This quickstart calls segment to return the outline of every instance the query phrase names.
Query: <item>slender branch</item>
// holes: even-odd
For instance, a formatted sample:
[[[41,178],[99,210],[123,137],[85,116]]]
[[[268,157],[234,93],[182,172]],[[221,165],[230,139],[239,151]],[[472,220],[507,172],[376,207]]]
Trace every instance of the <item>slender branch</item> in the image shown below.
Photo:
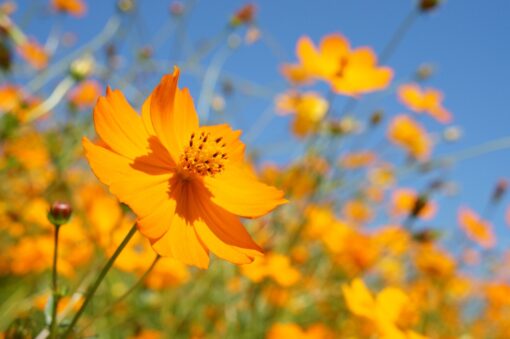
[[[58,244],[60,225],[55,225],[54,240],[54,252],[53,257],[52,280],[52,311],[50,329],[50,334],[52,339],[57,337],[57,311],[59,299],[58,282],[57,264],[58,260]]]
[[[102,270],[98,276],[95,281],[89,288],[86,294],[86,298],[80,308],[75,315],[72,320],[62,338],[66,338],[70,336],[74,327],[90,301],[94,295],[97,289],[115,261],[124,248],[136,232],[137,228],[135,223],[131,228],[128,233],[124,239],[115,251]]]
[[[79,331],[82,332],[93,324],[94,320],[103,316],[108,313],[116,306],[127,298],[133,292],[141,286],[148,276],[152,271],[161,257],[157,254],[153,261],[149,267],[140,277],[135,284],[130,287],[127,291],[114,301],[107,306],[104,310],[96,314],[89,323],[84,326]]]

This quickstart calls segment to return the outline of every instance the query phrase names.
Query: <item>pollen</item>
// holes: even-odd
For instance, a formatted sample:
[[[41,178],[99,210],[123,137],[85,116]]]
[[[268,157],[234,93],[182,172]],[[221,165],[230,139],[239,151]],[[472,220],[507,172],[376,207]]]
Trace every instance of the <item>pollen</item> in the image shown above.
[[[191,174],[196,174],[202,176],[213,176],[224,171],[226,162],[228,159],[228,155],[226,151],[226,144],[221,136],[219,137],[213,137],[210,133],[204,132],[193,133],[180,159],[180,168],[185,171]]]

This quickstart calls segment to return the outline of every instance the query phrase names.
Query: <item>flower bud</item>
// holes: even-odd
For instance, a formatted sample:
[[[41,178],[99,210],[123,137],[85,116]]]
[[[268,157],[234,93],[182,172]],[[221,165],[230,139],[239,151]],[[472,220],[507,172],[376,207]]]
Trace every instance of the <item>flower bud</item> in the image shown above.
[[[125,12],[123,13],[130,12],[134,9],[135,5],[135,1],[133,0],[119,0],[117,3],[117,7],[120,12]]]
[[[420,10],[423,12],[428,12],[435,9],[441,2],[441,0],[421,0],[419,6]]]
[[[436,240],[440,237],[440,233],[436,230],[432,229],[424,229],[424,230],[417,232],[413,234],[413,239],[418,242],[423,243],[430,243],[435,241]]]
[[[434,74],[435,70],[435,69],[434,65],[430,64],[423,64],[419,66],[416,72],[416,77],[419,81],[423,81],[428,79]]]
[[[173,2],[172,2],[169,8],[170,14],[176,17],[180,16],[184,13],[185,9],[185,8],[184,4],[180,1],[175,1]]]
[[[255,16],[256,10],[256,8],[254,4],[247,4],[235,13],[232,17],[230,21],[230,26],[235,27],[245,24],[249,24],[253,22]]]
[[[509,182],[505,179],[500,179],[497,183],[492,195],[491,200],[492,203],[496,203],[500,201],[501,199],[505,194],[508,188]]]
[[[420,214],[423,209],[424,209],[428,202],[428,197],[425,195],[421,195],[416,198],[412,209],[410,213],[410,216],[413,218],[417,218]]]
[[[381,110],[377,110],[373,112],[370,118],[370,126],[373,127],[379,125],[382,120],[384,116],[384,112]]]
[[[71,216],[72,212],[72,208],[69,203],[58,201],[53,203],[48,214],[48,219],[52,224],[56,226],[60,226],[66,224],[69,220]]]
[[[94,67],[94,58],[89,54],[87,54],[82,57],[73,61],[70,66],[69,72],[72,77],[77,81],[81,81],[86,78],[91,74]]]

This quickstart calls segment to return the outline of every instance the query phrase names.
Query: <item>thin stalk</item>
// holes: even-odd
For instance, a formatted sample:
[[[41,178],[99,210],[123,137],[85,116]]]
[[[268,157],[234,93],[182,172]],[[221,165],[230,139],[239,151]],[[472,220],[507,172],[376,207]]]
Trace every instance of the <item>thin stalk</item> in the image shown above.
[[[136,232],[137,228],[135,223],[131,228],[128,233],[108,261],[94,282],[89,288],[86,294],[86,297],[82,305],[73,318],[62,338],[66,338],[70,336],[72,331],[78,320],[91,300],[102,281],[114,263],[116,259],[128,243],[132,237]]]
[[[59,299],[58,284],[57,262],[58,254],[58,241],[59,235],[60,225],[55,225],[54,240],[54,252],[53,256],[52,279],[52,311],[50,329],[50,336],[52,339],[57,337],[57,311]]]
[[[84,331],[87,328],[91,326],[94,320],[108,313],[117,305],[123,301],[134,291],[141,286],[147,277],[152,271],[161,257],[161,256],[157,255],[154,259],[150,266],[142,275],[133,286],[132,286],[123,294],[117,299],[111,303],[102,311],[98,313],[92,319],[89,323],[81,328],[80,332]]]

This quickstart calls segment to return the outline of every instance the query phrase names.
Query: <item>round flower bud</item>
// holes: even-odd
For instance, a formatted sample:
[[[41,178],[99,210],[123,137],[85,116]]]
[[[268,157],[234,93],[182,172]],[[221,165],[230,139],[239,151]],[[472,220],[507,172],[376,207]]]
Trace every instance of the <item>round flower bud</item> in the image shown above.
[[[87,54],[82,57],[73,61],[70,66],[70,74],[76,81],[80,81],[88,77],[92,72],[95,64],[94,59],[90,54]]]
[[[66,224],[69,220],[71,216],[72,212],[72,208],[69,203],[58,201],[53,203],[48,214],[48,220],[56,226],[60,226]]]
[[[441,0],[421,0],[419,6],[421,11],[423,12],[427,12],[433,10],[440,4]]]

